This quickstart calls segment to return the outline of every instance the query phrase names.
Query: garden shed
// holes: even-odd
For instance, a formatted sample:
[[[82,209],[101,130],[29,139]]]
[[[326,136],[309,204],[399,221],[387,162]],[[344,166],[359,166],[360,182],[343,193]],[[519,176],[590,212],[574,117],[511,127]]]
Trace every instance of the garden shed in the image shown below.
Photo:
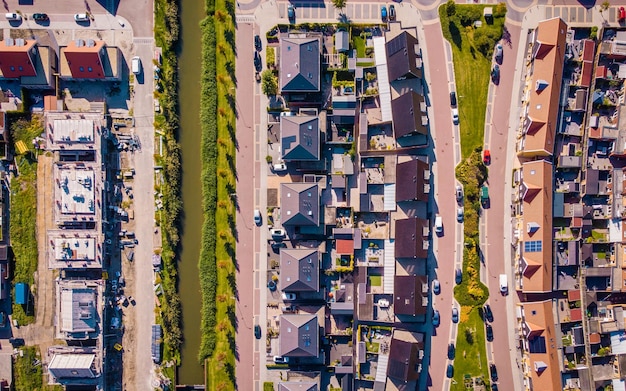
[[[335,33],[334,39],[335,43],[335,49],[337,53],[345,52],[349,50],[349,33],[344,30],[340,30]]]

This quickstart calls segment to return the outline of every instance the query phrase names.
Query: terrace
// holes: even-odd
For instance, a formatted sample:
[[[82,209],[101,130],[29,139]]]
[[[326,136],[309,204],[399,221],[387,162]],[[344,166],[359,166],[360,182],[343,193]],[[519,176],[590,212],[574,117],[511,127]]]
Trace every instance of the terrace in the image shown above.
[[[56,209],[54,209],[55,213],[55,221],[59,224],[75,222],[95,222],[100,211],[101,203],[100,196],[102,188],[96,171],[93,167],[82,165],[56,164],[54,168],[55,187],[54,188]]]
[[[389,238],[389,229],[388,225],[389,217],[388,213],[372,213],[367,212],[355,214],[356,226],[361,232],[363,238],[368,239],[385,239]]]
[[[48,231],[49,244],[48,263],[50,269],[73,269],[96,268],[102,268],[102,246],[100,237],[96,231],[89,231],[79,230],[75,231],[67,230],[55,230],[53,231]]]
[[[392,150],[396,148],[396,142],[391,125],[387,124],[384,125],[380,124],[375,126],[369,126],[367,135],[368,143],[367,150],[373,151]]]

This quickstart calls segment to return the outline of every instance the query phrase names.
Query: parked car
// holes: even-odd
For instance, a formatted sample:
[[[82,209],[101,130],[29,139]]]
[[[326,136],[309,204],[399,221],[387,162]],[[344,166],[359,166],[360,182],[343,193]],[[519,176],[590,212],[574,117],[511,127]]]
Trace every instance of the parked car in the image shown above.
[[[20,14],[16,13],[5,13],[5,16],[8,21],[20,21],[22,20],[22,16]]]
[[[382,21],[387,21],[387,17],[388,17],[387,13],[387,9],[385,5],[381,6],[381,17]]]
[[[436,310],[433,310],[432,322],[433,326],[438,327],[440,323],[440,316],[439,311],[435,309]]]
[[[296,312],[296,306],[292,304],[285,306],[281,306],[281,311],[285,313],[291,313]]]
[[[619,11],[618,13],[619,17],[619,21],[622,22],[625,20],[626,20],[626,11],[624,7],[622,5],[620,8],[619,6]]]
[[[259,209],[255,209],[254,212],[254,222],[257,226],[261,225],[262,221],[262,217],[261,213]]]
[[[274,363],[279,364],[287,364],[289,361],[289,357],[278,356],[274,356],[273,359]]]
[[[498,391],[498,385],[496,383],[492,383],[491,386],[491,391]]]
[[[500,68],[498,64],[496,64],[492,70],[491,72],[491,76],[492,80],[496,85],[499,84],[500,76]]]
[[[455,268],[455,280],[456,284],[460,284],[462,281],[462,273],[461,269],[457,268],[456,270]]]
[[[457,210],[457,215],[456,217],[458,222],[461,223],[464,221],[464,208],[462,207],[458,207]]]
[[[487,321],[492,322],[493,322],[493,314],[489,304],[486,304],[484,307],[483,311],[484,317]]]
[[[489,149],[485,149],[483,152],[483,163],[486,165],[490,165],[491,161],[491,156],[490,151]]]
[[[295,9],[293,5],[289,4],[287,8],[287,13],[290,24],[295,22]]]
[[[89,16],[85,13],[76,13],[78,14],[74,14],[74,20],[77,22],[84,22],[89,21]]]
[[[494,52],[494,56],[497,63],[501,64],[503,59],[503,46],[499,43],[498,43],[495,48]]]
[[[495,364],[490,364],[490,370],[491,380],[495,382],[496,381],[498,380],[498,376],[496,366]]]
[[[282,297],[283,300],[291,301],[296,300],[296,294],[291,292],[283,292],[281,297]]]
[[[286,235],[286,233],[284,229],[280,228],[275,228],[270,230],[270,235],[271,233],[272,238],[277,239],[281,239],[285,237]]]
[[[435,219],[435,231],[438,233],[442,233],[443,231],[443,221],[441,216],[437,215]]]
[[[13,346],[11,347],[17,348],[25,345],[25,340],[22,338],[9,338],[9,343]]]
[[[446,372],[446,376],[449,378],[452,378],[454,374],[454,369],[453,364],[448,364]]]
[[[458,109],[454,108],[452,110],[452,116],[453,124],[457,125],[459,122],[459,114]]]
[[[434,280],[433,281],[433,293],[438,295],[440,292],[440,282],[436,279]]]
[[[447,355],[448,359],[453,360],[455,357],[455,345],[451,343],[448,346],[448,350]]]
[[[259,35],[255,35],[254,40],[255,49],[258,51],[261,51],[262,49],[262,43],[261,39]]]
[[[254,328],[254,332],[256,339],[260,339],[261,337],[261,329],[260,325],[255,325]]]
[[[258,51],[255,51],[254,54],[254,63],[255,69],[258,73],[259,72],[262,70],[262,61]]]
[[[49,18],[47,14],[45,13],[34,13],[33,16],[33,20],[40,22],[49,20]]]
[[[489,342],[493,341],[493,329],[491,325],[489,324],[487,324],[486,327],[486,338]]]
[[[456,185],[456,191],[455,189],[456,199],[459,204],[460,203],[463,201],[464,194],[462,185]]]
[[[284,162],[280,162],[275,164],[274,163],[273,168],[274,172],[283,172],[287,170],[287,167],[285,163]]]
[[[7,316],[6,312],[2,311],[0,311],[0,328],[4,328],[6,326]]]
[[[394,21],[396,18],[395,7],[394,5],[390,5],[389,8],[389,19],[390,21]]]
[[[452,307],[452,319],[453,323],[458,323],[459,319],[459,312],[457,307]]]
[[[142,69],[142,65],[140,57],[136,56],[134,56],[131,60],[131,69],[134,74],[140,74]]]
[[[456,94],[453,90],[451,93],[450,91],[450,104],[453,108],[457,106],[457,99]]]

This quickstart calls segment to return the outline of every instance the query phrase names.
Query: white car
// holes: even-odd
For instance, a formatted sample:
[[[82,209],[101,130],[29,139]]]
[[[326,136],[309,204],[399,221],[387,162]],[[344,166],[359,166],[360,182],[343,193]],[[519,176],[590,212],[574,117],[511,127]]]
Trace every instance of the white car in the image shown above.
[[[435,230],[438,234],[439,233],[443,232],[443,221],[441,216],[437,215],[435,219]]]
[[[16,13],[6,13],[5,16],[8,21],[20,21],[22,20],[22,16],[20,14]]]
[[[255,209],[254,212],[254,222],[257,226],[261,224],[262,220],[262,218],[261,213],[259,209]]]
[[[284,162],[280,162],[273,165],[273,168],[274,172],[283,172],[287,170],[287,167],[285,163]]]
[[[282,299],[287,301],[291,301],[296,300],[296,295],[295,293],[291,293],[283,292],[282,295]]]
[[[89,16],[85,13],[78,13],[73,15],[76,22],[82,22],[89,21]]]
[[[289,361],[289,357],[278,356],[274,356],[273,359],[274,363],[279,364],[287,364]]]
[[[280,228],[275,228],[271,230],[270,233],[273,238],[284,238],[286,235],[286,233],[284,229]]]
[[[453,124],[455,124],[455,125],[459,123],[459,114],[458,109],[454,108],[453,110],[452,108],[452,114]]]
[[[464,209],[463,207],[459,207],[458,209],[457,207],[457,221],[460,223],[464,221]]]

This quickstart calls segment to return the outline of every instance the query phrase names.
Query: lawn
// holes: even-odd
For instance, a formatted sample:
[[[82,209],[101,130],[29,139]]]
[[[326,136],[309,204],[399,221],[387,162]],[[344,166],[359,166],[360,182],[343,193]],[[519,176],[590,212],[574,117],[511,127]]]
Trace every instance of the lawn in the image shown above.
[[[40,353],[38,346],[28,346],[20,349],[20,351],[24,353],[15,355],[13,370],[14,380],[13,386],[17,390],[42,391],[59,391],[63,390],[63,387],[59,385],[52,386],[43,384],[43,373]]]
[[[439,7],[439,12],[443,35],[451,44],[453,55],[460,124],[462,157],[466,159],[475,148],[483,145],[488,89],[490,81],[490,75],[492,64],[491,53],[493,46],[486,56],[479,51],[474,40],[475,33],[480,29],[501,38],[504,24],[504,17],[496,17],[490,26],[481,15],[482,27],[477,28],[467,27],[461,24],[460,15],[472,7],[480,10],[480,16],[487,5],[456,5],[456,14],[450,17],[446,14],[446,6]]]
[[[480,316],[478,309],[464,306],[461,310],[461,318],[459,324],[456,345],[456,353],[454,363],[454,379],[456,383],[451,384],[451,390],[464,390],[463,380],[465,375],[469,374],[473,377],[482,376],[486,383],[489,379],[487,358],[485,352],[485,333],[484,324]]]
[[[365,58],[365,39],[363,38],[358,34],[354,34],[352,37],[352,42],[353,46],[357,51],[357,57],[360,58]]]
[[[382,284],[382,276],[372,275],[370,276],[369,277],[370,285],[373,286],[381,286]]]

